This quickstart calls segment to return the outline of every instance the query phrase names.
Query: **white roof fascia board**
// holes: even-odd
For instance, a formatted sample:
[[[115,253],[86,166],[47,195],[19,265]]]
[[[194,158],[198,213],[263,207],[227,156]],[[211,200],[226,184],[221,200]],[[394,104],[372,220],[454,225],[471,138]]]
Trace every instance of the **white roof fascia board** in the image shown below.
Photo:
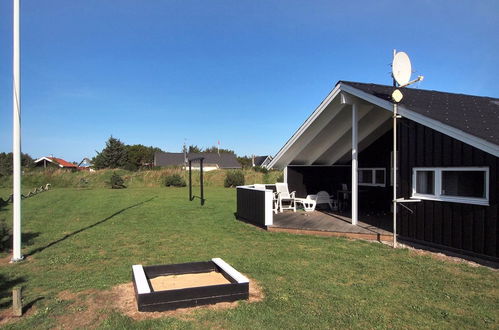
[[[338,84],[329,94],[324,100],[300,127],[286,143],[279,151],[272,160],[268,166],[268,168],[273,168],[274,166],[287,151],[297,140],[303,133],[315,120],[332,101],[339,93],[341,88],[341,84]]]
[[[57,163],[50,159],[46,157],[42,157],[34,161],[34,163],[37,163],[43,160],[50,161],[48,162],[54,163],[60,166],[61,165]]]
[[[406,107],[399,105],[398,110],[399,114],[404,117],[414,121],[468,144],[497,157],[499,157],[499,146],[458,129],[445,124],[439,121],[432,119],[408,109]],[[393,111],[393,105],[391,102],[384,100],[345,84],[340,83],[339,85],[342,90],[379,106],[389,111]]]

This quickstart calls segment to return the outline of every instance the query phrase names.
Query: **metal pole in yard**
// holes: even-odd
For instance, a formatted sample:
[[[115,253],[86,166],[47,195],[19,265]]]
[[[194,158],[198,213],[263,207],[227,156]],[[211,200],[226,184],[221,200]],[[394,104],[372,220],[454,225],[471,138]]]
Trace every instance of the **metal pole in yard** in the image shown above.
[[[189,165],[189,201],[192,201],[192,175],[191,160],[188,161]]]
[[[21,140],[20,131],[21,119],[20,74],[20,0],[13,0],[13,256],[11,260],[13,262],[21,261],[24,258],[21,254]]]
[[[203,158],[201,158],[200,161],[200,185],[201,201],[201,205],[204,205],[204,192],[203,175]]]

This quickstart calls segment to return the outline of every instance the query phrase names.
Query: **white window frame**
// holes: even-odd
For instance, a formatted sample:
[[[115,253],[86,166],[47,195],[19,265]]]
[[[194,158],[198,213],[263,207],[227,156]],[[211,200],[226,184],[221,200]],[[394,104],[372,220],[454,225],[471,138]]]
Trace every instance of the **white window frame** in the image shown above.
[[[412,198],[438,201],[442,201],[458,203],[469,204],[484,205],[489,206],[489,167],[416,167],[412,169]],[[485,172],[485,198],[466,197],[450,196],[442,195],[442,171],[481,171]],[[416,192],[416,175],[417,171],[434,171],[434,190],[435,194],[422,194]]]
[[[382,187],[386,187],[386,168],[381,168],[377,167],[379,168],[359,168],[358,170],[359,174],[360,177],[360,172],[361,171],[366,171],[371,170],[372,174],[372,179],[371,183],[362,183],[360,182],[360,178],[359,176],[359,180],[358,185],[361,186],[369,186]],[[383,171],[383,183],[376,183],[376,171]]]

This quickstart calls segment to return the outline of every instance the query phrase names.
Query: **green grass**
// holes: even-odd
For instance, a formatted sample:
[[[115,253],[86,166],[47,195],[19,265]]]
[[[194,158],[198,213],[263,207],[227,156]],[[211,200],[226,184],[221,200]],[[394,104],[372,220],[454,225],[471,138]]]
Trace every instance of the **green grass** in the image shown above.
[[[135,321],[116,312],[106,312],[102,322],[94,325],[106,328],[257,328],[497,328],[499,313],[498,273],[487,268],[445,262],[426,256],[417,256],[404,249],[394,250],[381,244],[335,238],[304,236],[267,232],[235,220],[235,190],[208,186],[206,190],[207,202],[202,208],[198,201],[188,202],[187,189],[169,188],[140,188],[119,190],[103,189],[54,189],[23,201],[23,231],[28,239],[22,252],[30,257],[23,263],[0,266],[1,295],[0,308],[9,308],[11,287],[16,284],[24,286],[25,303],[36,300],[34,313],[7,328],[49,328],[55,326],[58,315],[79,312],[69,303],[56,297],[62,291],[78,292],[89,289],[106,290],[118,284],[130,281],[131,265],[139,263],[147,265],[209,260],[214,257],[221,257],[241,272],[258,281],[265,294],[264,301],[249,304],[243,301],[237,308],[224,310],[198,310],[188,320],[172,317],[143,321]],[[10,207],[0,211],[0,218],[11,219]]]

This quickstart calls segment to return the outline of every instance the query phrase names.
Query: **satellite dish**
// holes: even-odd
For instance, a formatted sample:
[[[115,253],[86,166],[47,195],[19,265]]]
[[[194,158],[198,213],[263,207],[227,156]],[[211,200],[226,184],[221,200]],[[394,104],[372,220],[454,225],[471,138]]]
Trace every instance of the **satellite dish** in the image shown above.
[[[405,52],[399,52],[394,55],[392,66],[392,75],[395,80],[399,85],[399,86],[403,86],[409,83],[412,71],[411,64],[410,60],[408,56]]]

